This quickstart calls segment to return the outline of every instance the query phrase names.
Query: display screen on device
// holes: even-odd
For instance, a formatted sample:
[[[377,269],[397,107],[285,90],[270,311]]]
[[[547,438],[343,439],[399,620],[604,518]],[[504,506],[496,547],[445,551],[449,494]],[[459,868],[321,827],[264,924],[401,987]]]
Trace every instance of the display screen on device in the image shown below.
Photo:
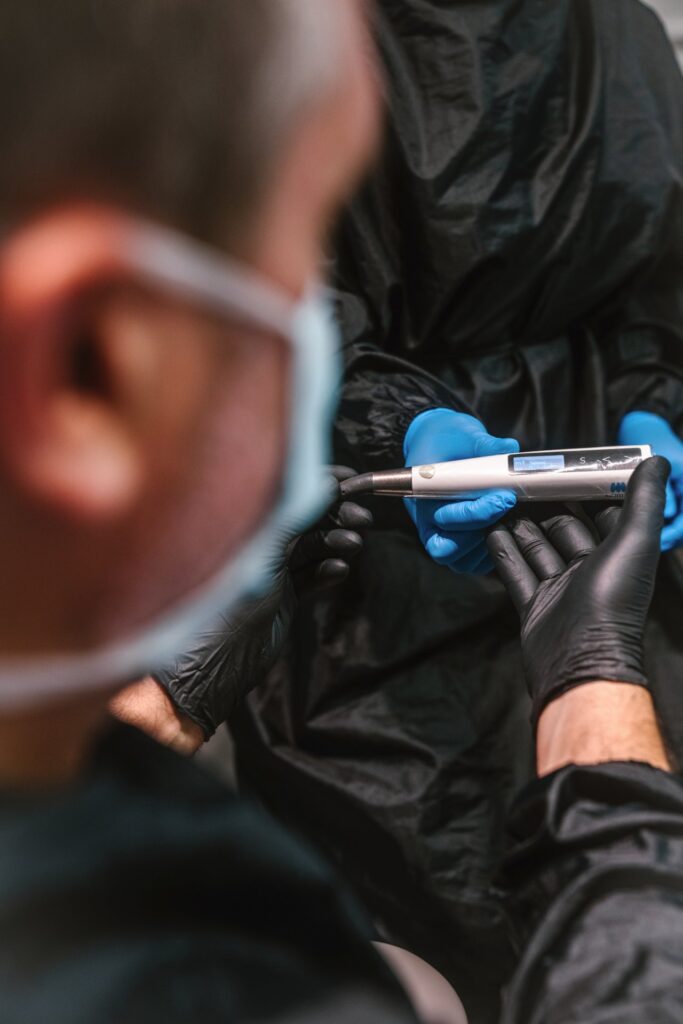
[[[530,452],[508,456],[508,470],[513,474],[589,471],[593,472],[633,470],[643,458],[642,449],[621,447],[621,448],[567,450],[563,452]]]
[[[517,473],[525,473],[563,470],[565,467],[565,457],[561,454],[549,454],[547,455],[535,455],[517,456],[513,457],[513,470]]]

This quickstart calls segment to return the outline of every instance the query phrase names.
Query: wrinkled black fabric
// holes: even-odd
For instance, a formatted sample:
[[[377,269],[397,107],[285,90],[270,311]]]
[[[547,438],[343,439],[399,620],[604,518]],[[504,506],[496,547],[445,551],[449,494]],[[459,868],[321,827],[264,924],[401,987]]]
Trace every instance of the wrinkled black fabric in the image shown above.
[[[218,616],[212,624],[197,635],[191,648],[177,658],[170,667],[155,672],[154,677],[180,711],[200,727],[207,739],[213,736],[217,729],[277,660],[289,631],[296,606],[296,598],[291,575],[283,569],[278,575],[270,592],[263,597],[244,603],[237,612]]]
[[[3,1024],[247,1024],[414,1024],[415,1018],[395,980],[369,943],[370,931],[362,915],[328,866],[259,811],[183,760],[133,730],[116,725],[102,741],[84,778],[64,792],[34,797],[0,793],[0,1005]],[[679,1024],[683,1004],[683,782],[638,764],[612,764],[594,768],[569,768],[530,786],[517,803],[508,828],[512,849],[497,880],[499,899],[519,962],[509,985],[501,1024]]]
[[[571,767],[532,785],[520,799],[511,818],[510,830],[515,846],[501,874],[515,944],[521,960],[506,996],[502,1024],[678,1024],[683,1017],[683,782],[678,778],[634,762],[594,767]]]
[[[117,725],[102,742],[85,777],[66,792],[35,798],[0,793],[0,1014],[3,1024],[195,1024],[391,1024],[416,1020],[401,990],[369,942],[370,930],[356,904],[326,865],[263,814],[193,766],[135,731]]]
[[[656,412],[683,429],[683,84],[669,43],[654,14],[634,0],[448,0],[380,0],[377,33],[387,71],[389,139],[381,165],[343,222],[337,246],[338,305],[346,343],[346,382],[336,428],[336,457],[361,471],[402,465],[403,433],[416,414],[434,406],[474,412],[496,436],[514,436],[529,449],[612,443],[621,415],[634,407]],[[348,583],[338,593],[300,608],[287,654],[235,721],[241,777],[275,812],[334,854],[388,938],[405,943],[441,968],[459,989],[474,1024],[496,1020],[498,992],[512,956],[490,881],[502,844],[504,811],[531,768],[528,700],[522,678],[516,616],[497,580],[459,578],[429,562],[399,501],[373,504],[378,523]],[[683,741],[683,709],[669,682],[683,675],[679,572],[675,555],[664,560],[646,652],[647,671],[668,727]]]
[[[378,36],[388,73],[389,136],[382,166],[346,218],[339,239],[339,281],[348,360],[345,400],[338,422],[338,444],[360,471],[402,462],[401,440],[411,419],[426,408],[445,405],[476,412],[494,435],[518,437],[523,447],[552,447],[585,440],[600,445],[613,437],[620,418],[629,409],[653,410],[680,427],[683,411],[683,82],[670,44],[656,16],[635,0],[605,4],[597,0],[485,0],[477,5],[433,0],[380,0]]]
[[[154,677],[181,711],[200,727],[207,740],[273,666],[282,650],[299,600],[303,594],[338,586],[348,576],[350,564],[362,548],[364,531],[372,526],[372,514],[354,502],[340,501],[339,482],[356,474],[351,468],[329,466],[332,505],[323,518],[310,530],[300,536],[282,535],[280,548],[282,555],[269,592],[262,596],[243,603],[235,612],[220,615],[196,637],[194,644],[168,667],[156,672]]]
[[[461,585],[441,586],[441,574],[407,534],[380,531],[369,536],[347,584],[321,600],[302,602],[294,621],[284,657],[229,721],[236,743],[238,777],[244,791],[255,793],[274,813],[300,831],[344,872],[371,913],[381,935],[420,954],[451,978],[473,1022],[497,1019],[498,986],[514,964],[500,904],[489,888],[502,851],[506,808],[532,771],[529,703],[521,667],[518,617],[501,586],[491,578],[470,577]],[[491,643],[502,658],[492,675]]]

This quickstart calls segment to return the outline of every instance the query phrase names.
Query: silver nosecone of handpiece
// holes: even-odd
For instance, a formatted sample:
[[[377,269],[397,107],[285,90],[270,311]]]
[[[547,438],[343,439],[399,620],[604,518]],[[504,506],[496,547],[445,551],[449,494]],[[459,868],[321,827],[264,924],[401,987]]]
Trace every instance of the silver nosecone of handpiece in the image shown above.
[[[390,470],[363,474],[344,481],[340,484],[341,493],[344,498],[362,494],[373,494],[389,496],[410,496],[413,492],[413,477],[411,469],[403,469],[399,470]]]

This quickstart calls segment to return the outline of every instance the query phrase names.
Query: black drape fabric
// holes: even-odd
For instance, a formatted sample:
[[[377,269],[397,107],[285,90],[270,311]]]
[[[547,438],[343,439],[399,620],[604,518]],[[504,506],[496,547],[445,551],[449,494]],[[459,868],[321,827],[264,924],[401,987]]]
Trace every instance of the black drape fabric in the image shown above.
[[[65,792],[36,798],[0,793],[0,1018],[4,1024],[230,1024],[391,1024],[416,1020],[400,988],[369,942],[370,927],[332,870],[261,811],[238,798],[194,766],[132,730],[117,726],[103,739],[84,778]]]
[[[394,978],[369,944],[370,928],[332,869],[264,814],[185,761],[132,730],[117,726],[103,738],[84,777],[65,791],[36,797],[0,793],[0,1003],[3,1024],[249,1024],[416,1024],[414,1016]],[[516,965],[508,964],[504,1005],[498,1024],[643,1024],[679,1024],[683,1010],[683,782],[643,765],[627,763],[567,769],[530,785],[517,801],[507,828],[510,851],[495,881],[502,926],[508,931]],[[484,945],[476,952],[493,969]]]
[[[506,893],[511,930],[521,960],[506,994],[502,1024],[606,1024],[617,1021],[621,1024],[675,1024],[683,1018],[683,786],[681,780],[635,762],[591,767],[571,767],[531,786],[518,802],[511,819],[511,834],[516,844],[500,877]]]
[[[683,80],[657,16],[635,0],[379,0],[377,34],[385,65],[389,118],[387,144],[380,165],[344,220],[337,244],[338,308],[345,338],[346,380],[335,430],[336,458],[360,471],[401,466],[403,434],[416,413],[440,405],[475,413],[493,434],[516,437],[529,449],[614,443],[620,417],[633,407],[658,412],[683,431]],[[520,667],[517,618],[497,580],[457,577],[429,562],[399,501],[375,501],[376,522],[351,581],[341,591],[300,607],[286,655],[233,721],[241,780],[277,814],[333,856],[373,914],[382,935],[414,949],[445,972],[462,995],[473,1024],[497,1020],[499,989],[513,956],[491,880],[501,849],[505,810],[531,770],[528,704]],[[648,664],[666,724],[680,734],[670,679],[683,674],[683,642],[671,617],[683,598],[675,554],[665,560],[648,641]]]
[[[635,407],[657,412],[681,427],[683,394],[683,82],[673,51],[656,16],[635,0],[605,4],[597,0],[485,0],[477,4],[431,0],[379,0],[378,38],[387,70],[388,138],[382,164],[345,219],[338,242],[338,275],[348,360],[347,380],[338,428],[338,445],[366,459],[359,470],[398,460],[406,425],[423,408],[443,404],[476,411],[493,432],[518,436],[524,445],[565,445],[580,435],[601,443],[613,436],[622,414]]]
[[[491,891],[491,881],[502,851],[506,808],[532,771],[529,704],[522,678],[518,619],[495,579],[471,577],[461,582],[434,567],[409,535],[386,530],[367,544],[342,592],[299,607],[285,657],[231,720],[241,786],[325,853],[352,884],[374,918],[380,935],[425,957],[450,979],[465,1004],[472,1023],[497,1020],[499,987],[514,963],[498,898]]]

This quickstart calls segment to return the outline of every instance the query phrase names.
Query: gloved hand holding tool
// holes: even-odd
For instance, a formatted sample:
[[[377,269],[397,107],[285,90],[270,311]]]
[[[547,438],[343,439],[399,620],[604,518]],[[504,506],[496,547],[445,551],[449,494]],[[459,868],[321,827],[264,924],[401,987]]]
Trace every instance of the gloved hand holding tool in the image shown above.
[[[505,525],[499,524],[490,531],[488,547],[497,569],[522,618],[522,644],[525,673],[532,700],[534,725],[547,704],[576,686],[601,680],[648,686],[644,668],[643,634],[652,596],[659,557],[659,545],[670,465],[664,458],[651,458],[643,462],[632,475],[623,510],[612,507],[598,513],[595,523],[603,542],[597,542],[590,529],[572,514],[557,515],[538,525],[523,517]]]
[[[260,682],[276,660],[284,645],[299,598],[316,591],[339,585],[349,575],[350,563],[363,547],[361,532],[372,525],[372,515],[368,510],[350,501],[340,501],[339,484],[343,480],[354,476],[354,471],[343,467],[331,467],[331,507],[325,517],[313,528],[302,535],[291,533],[281,537],[282,562],[275,574],[275,582],[268,594],[244,605],[228,618],[222,617],[198,638],[196,645],[169,670],[156,674],[156,679],[180,711],[200,727],[207,740],[227,718],[241,699]]]
[[[683,546],[683,442],[676,434],[668,422],[659,415],[643,412],[631,412],[625,416],[620,425],[618,440],[620,444],[650,444],[655,454],[665,457],[670,462],[672,470],[667,490],[666,504],[664,513],[665,523],[661,538],[661,548],[664,552]]]
[[[406,507],[417,528],[421,542],[434,561],[458,573],[485,574],[493,570],[493,564],[486,548],[486,530],[515,507],[517,498],[511,490],[491,491],[476,499],[457,501],[418,501],[406,499]],[[513,439],[501,439],[489,435],[482,423],[471,416],[448,409],[434,409],[423,413],[414,419],[405,436],[404,451],[407,466],[514,453],[519,452],[519,444]]]

